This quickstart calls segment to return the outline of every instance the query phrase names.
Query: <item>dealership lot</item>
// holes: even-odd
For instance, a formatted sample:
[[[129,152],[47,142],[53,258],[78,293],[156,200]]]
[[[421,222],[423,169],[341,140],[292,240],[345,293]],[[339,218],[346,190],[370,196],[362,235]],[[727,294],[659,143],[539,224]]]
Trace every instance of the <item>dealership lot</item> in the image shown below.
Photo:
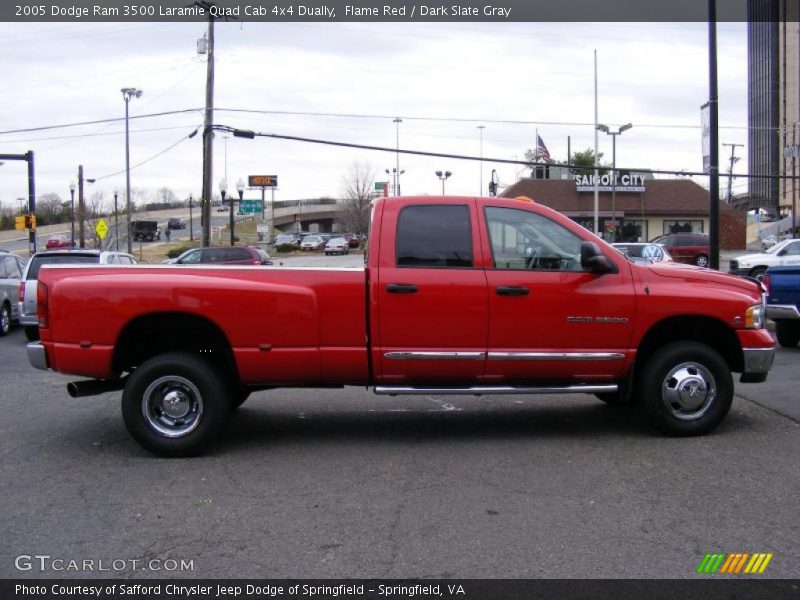
[[[628,410],[610,407],[587,396],[461,398],[443,397],[379,397],[359,387],[340,390],[281,390],[256,393],[230,420],[220,441],[206,457],[168,461],[148,455],[127,436],[119,412],[119,393],[72,400],[63,389],[69,378],[34,370],[26,363],[24,334],[18,329],[0,342],[2,488],[0,576],[7,577],[455,577],[691,577],[706,552],[773,552],[770,577],[800,577],[800,534],[796,512],[800,475],[796,467],[800,446],[800,415],[791,382],[800,351],[778,348],[775,367],[766,385],[739,385],[730,416],[712,436],[689,439],[662,438]]]

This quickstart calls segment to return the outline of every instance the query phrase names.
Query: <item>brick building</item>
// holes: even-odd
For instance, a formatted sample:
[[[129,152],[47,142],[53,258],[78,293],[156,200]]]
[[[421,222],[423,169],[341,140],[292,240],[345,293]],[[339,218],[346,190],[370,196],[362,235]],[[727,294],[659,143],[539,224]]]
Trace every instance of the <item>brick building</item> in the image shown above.
[[[613,233],[613,214],[619,227],[618,241],[647,241],[665,233],[684,232],[709,233],[709,192],[690,179],[654,180],[628,175],[624,180],[621,172],[613,205],[610,188],[601,186],[599,196],[599,229],[603,238],[611,241]],[[501,195],[505,197],[526,196],[569,217],[590,230],[594,230],[594,188],[582,184],[581,179],[523,179],[508,187]],[[720,249],[725,250],[738,250],[746,247],[746,214],[721,201],[719,223]]]

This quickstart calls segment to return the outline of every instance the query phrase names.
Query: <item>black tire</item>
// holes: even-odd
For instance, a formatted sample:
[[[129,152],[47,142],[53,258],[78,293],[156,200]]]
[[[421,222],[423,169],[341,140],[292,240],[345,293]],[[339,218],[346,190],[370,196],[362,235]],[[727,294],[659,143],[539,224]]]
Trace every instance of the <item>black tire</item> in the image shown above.
[[[800,322],[785,320],[775,320],[776,328],[776,335],[778,343],[783,347],[788,348],[796,347],[800,339]]]
[[[657,350],[648,360],[644,366],[639,384],[641,402],[648,417],[654,425],[669,435],[682,436],[705,435],[717,427],[727,414],[732,403],[734,387],[730,369],[726,362],[713,348],[697,342],[676,342]]]
[[[150,359],[134,370],[127,380],[122,396],[122,413],[126,427],[133,438],[143,447],[156,455],[168,457],[191,456],[203,452],[216,437],[224,424],[230,410],[230,400],[225,380],[219,372],[206,362],[191,354],[179,353],[166,353]]]
[[[754,268],[749,272],[748,276],[752,278],[756,279],[760,281],[762,280],[767,268],[762,266]]]
[[[5,336],[10,332],[11,326],[11,314],[9,305],[7,303],[3,303],[0,307],[0,337]]]
[[[704,267],[708,267],[709,265],[709,258],[708,256],[704,254],[699,254],[701,255],[696,256],[694,261],[696,266]]]
[[[36,341],[40,339],[39,329],[38,326],[24,326],[24,332],[27,340],[32,341]]]

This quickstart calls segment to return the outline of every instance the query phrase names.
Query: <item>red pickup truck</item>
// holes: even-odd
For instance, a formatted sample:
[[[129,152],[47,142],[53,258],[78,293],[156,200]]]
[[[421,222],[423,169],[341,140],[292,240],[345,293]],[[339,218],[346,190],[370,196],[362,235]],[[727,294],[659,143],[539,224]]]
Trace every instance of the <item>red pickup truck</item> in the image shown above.
[[[727,414],[733,398],[732,372],[741,373],[741,382],[764,382],[774,357],[774,341],[763,327],[764,303],[760,283],[687,265],[637,264],[565,216],[527,199],[452,197],[398,197],[375,201],[365,268],[334,269],[186,266],[46,266],[40,273],[38,291],[40,341],[28,345],[28,357],[35,367],[92,378],[67,385],[72,397],[122,389],[122,414],[129,432],[145,448],[159,455],[180,456],[199,453],[214,439],[228,416],[252,391],[280,387],[332,387],[370,384],[378,394],[529,394],[590,393],[609,403],[638,402],[656,425],[671,435],[698,435],[713,430]]]

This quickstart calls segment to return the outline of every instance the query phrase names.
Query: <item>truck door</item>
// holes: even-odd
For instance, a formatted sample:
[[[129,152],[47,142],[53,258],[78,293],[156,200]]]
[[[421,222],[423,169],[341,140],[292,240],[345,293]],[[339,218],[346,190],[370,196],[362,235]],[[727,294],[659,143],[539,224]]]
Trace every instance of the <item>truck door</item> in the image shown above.
[[[479,382],[485,363],[488,305],[484,270],[476,265],[480,250],[475,204],[472,199],[442,199],[442,204],[403,205],[402,199],[385,204],[381,229],[380,255],[376,281],[372,282],[374,331],[373,346],[373,363],[376,381],[386,384],[465,385]]]
[[[599,275],[584,271],[579,260],[582,239],[561,224],[542,215],[526,210],[488,205],[484,210],[486,218],[486,235],[492,255],[487,261],[489,329],[485,383],[520,383],[532,381],[568,382],[572,380],[604,382],[617,377],[622,369],[631,338],[636,302],[629,269],[622,267],[619,272]]]

